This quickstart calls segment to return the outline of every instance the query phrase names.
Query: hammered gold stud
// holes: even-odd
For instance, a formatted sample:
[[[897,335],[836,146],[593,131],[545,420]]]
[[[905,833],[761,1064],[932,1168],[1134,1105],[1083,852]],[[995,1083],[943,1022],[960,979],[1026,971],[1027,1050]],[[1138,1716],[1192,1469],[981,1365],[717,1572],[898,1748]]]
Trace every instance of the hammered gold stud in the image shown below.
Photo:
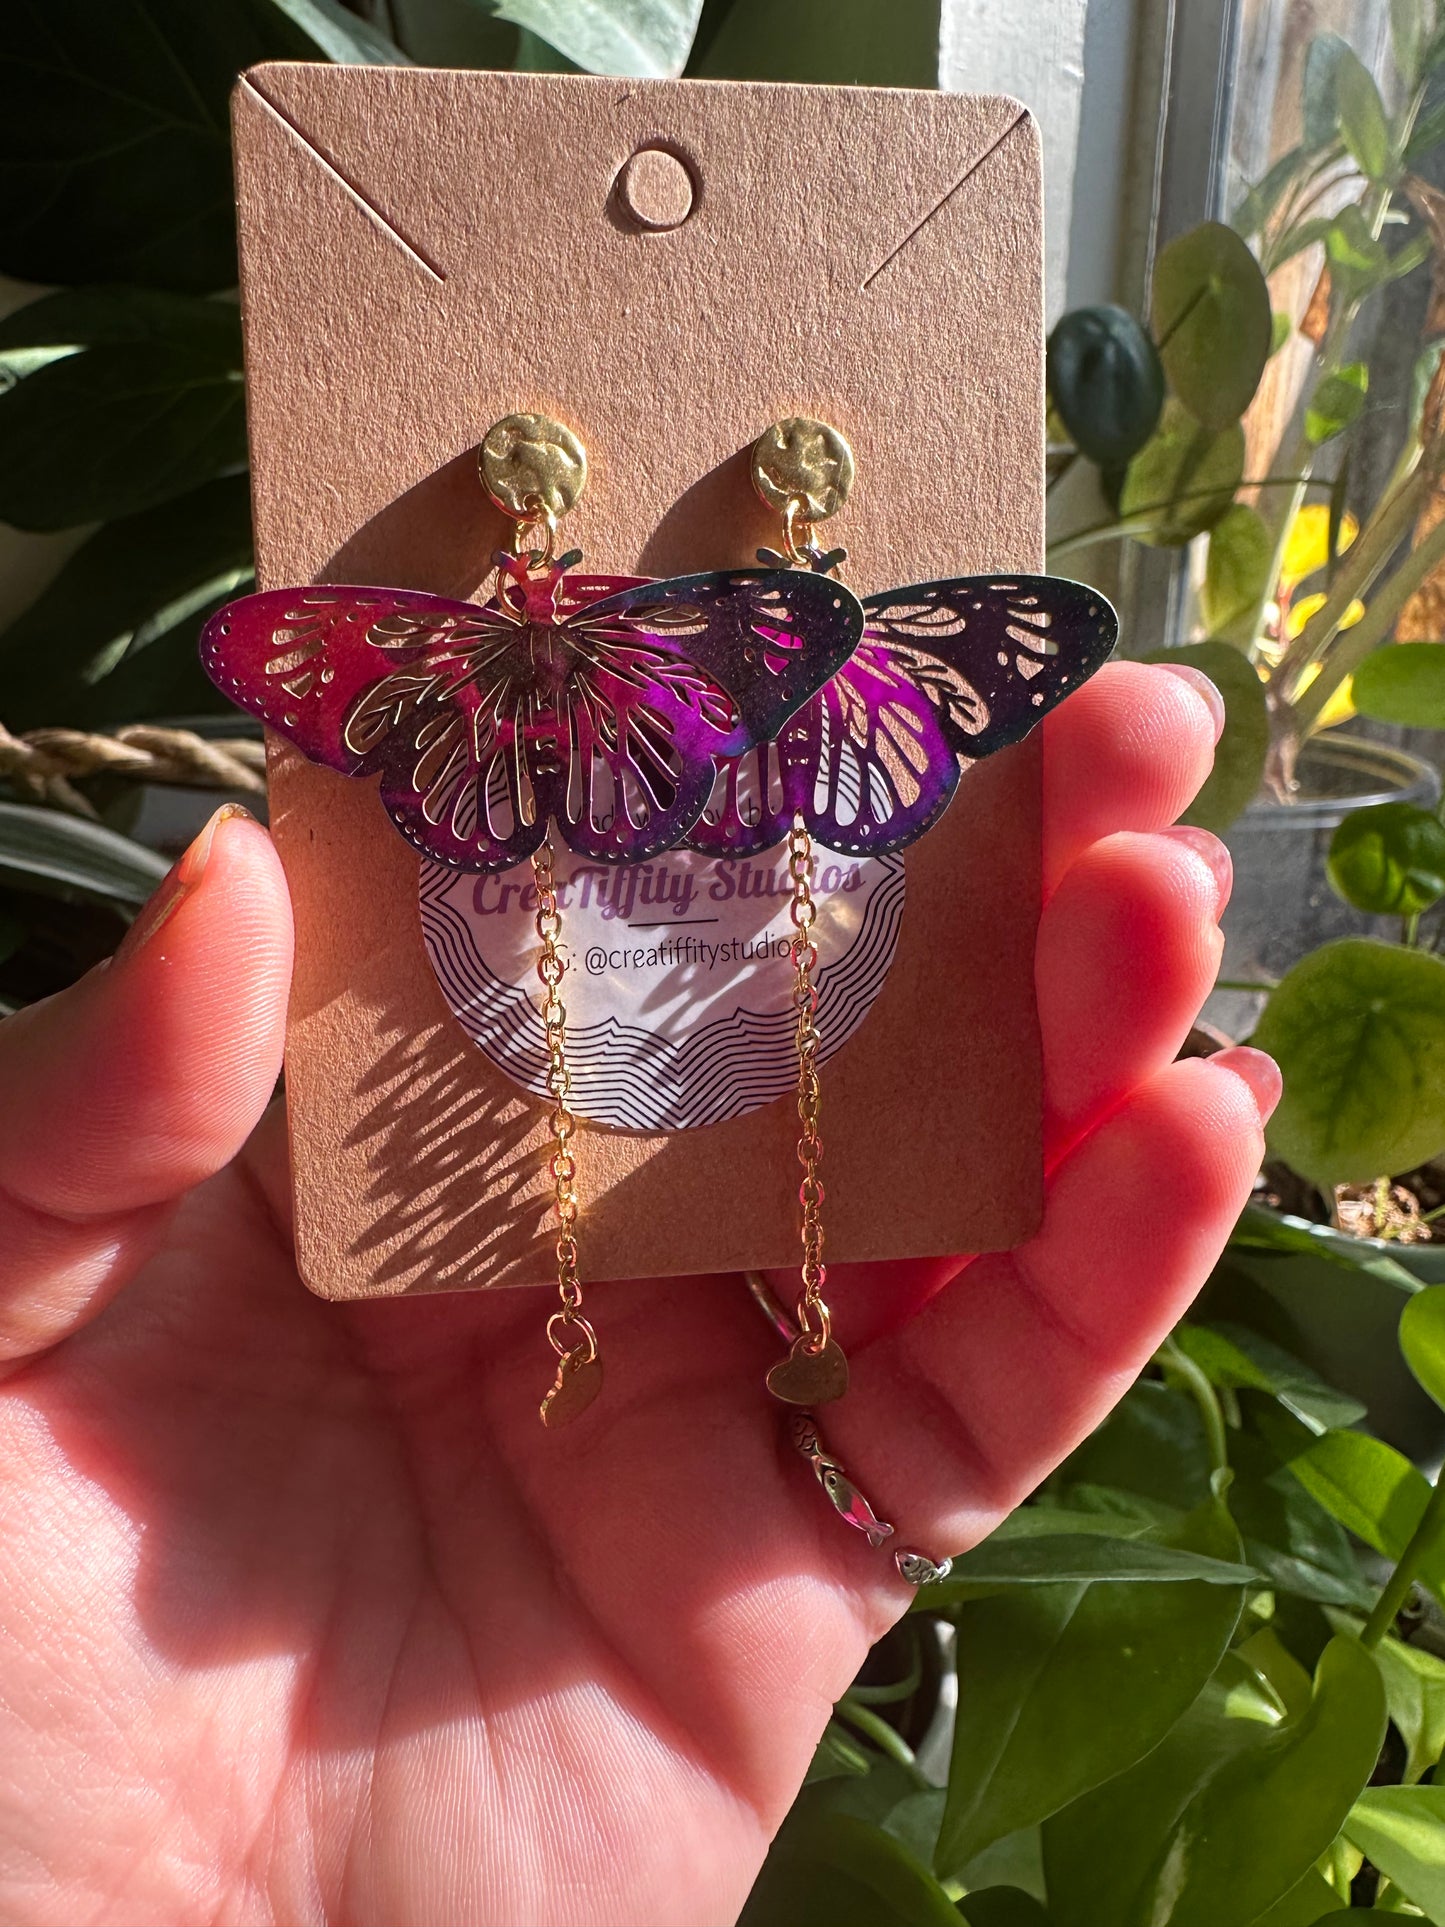
[[[534,413],[511,414],[492,424],[481,444],[477,465],[486,490],[498,507],[517,521],[530,520],[542,512],[557,520],[573,509],[586,484],[587,464],[584,446],[573,431],[545,415]]]
[[[771,425],[753,447],[751,474],[754,487],[765,502],[777,511],[800,513],[809,524],[827,519],[846,503],[854,478],[855,468],[852,450],[840,432],[827,423],[804,417],[789,417]]]

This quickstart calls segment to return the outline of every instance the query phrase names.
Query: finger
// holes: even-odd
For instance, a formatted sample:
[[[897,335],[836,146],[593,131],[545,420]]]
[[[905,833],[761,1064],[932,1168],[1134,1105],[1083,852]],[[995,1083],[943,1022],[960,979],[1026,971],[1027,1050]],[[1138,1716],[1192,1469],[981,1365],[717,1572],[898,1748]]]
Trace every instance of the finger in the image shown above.
[[[0,1118],[0,1248],[8,1254],[0,1290],[0,1361],[15,1361],[55,1342],[105,1303],[147,1253],[172,1201],[230,1161],[259,1116],[279,1074],[292,927],[284,879],[268,835],[241,811],[218,811],[139,916],[115,957],[64,992],[0,1025],[0,1078],[7,1100]]]
[[[1263,1151],[1263,1124],[1279,1094],[1279,1072],[1261,1052],[1236,1050],[1167,1066],[1069,1154],[1053,1175],[1042,1231],[1026,1247],[973,1261],[907,1325],[851,1355],[852,1390],[826,1417],[828,1443],[887,1517],[896,1517],[902,1540],[951,1553],[984,1537],[1112,1408],[1203,1285],[1249,1193]]]
[[[1036,981],[1045,1070],[1045,1139],[1049,1156],[1055,1156],[1176,1056],[1215,980],[1224,944],[1217,922],[1228,900],[1232,871],[1226,846],[1208,832],[1181,826],[1147,835],[1120,833],[1094,844],[1075,860],[1042,914],[1036,953]]]
[[[1122,661],[1108,664],[1045,721],[1043,840],[1045,891],[1049,894],[1081,851],[1095,841],[1119,831],[1153,831],[1169,825],[1186,809],[1208,776],[1225,715],[1221,697],[1205,676],[1187,665],[1151,665]]]

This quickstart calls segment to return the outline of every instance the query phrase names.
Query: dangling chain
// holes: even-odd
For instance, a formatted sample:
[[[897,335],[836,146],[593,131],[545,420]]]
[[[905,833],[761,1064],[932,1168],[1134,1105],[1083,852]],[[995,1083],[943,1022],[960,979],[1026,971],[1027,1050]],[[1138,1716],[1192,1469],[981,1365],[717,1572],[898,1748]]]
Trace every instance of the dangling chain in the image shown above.
[[[556,944],[562,928],[554,875],[554,852],[548,839],[533,854],[532,863],[538,903],[534,926],[542,948],[536,969],[544,987],[542,1009],[549,1056],[547,1087],[554,1104],[549,1121],[555,1144],[550,1162],[557,1225],[556,1252],[558,1286],[562,1309],[553,1313],[547,1323],[547,1337],[558,1357],[565,1360],[586,1346],[585,1363],[597,1357],[597,1339],[591,1323],[579,1312],[583,1296],[578,1280],[576,1158],[569,1146],[577,1125],[569,1106],[570,1081],[565,1042],[565,1008],[559,992],[565,966]],[[568,1334],[581,1334],[569,1344]]]
[[[825,1193],[817,1172],[824,1151],[819,1133],[820,1091],[817,1060],[821,1038],[816,1021],[818,994],[812,977],[819,958],[813,931],[817,913],[811,887],[813,860],[811,839],[800,815],[796,815],[788,836],[788,869],[792,884],[791,918],[796,934],[790,947],[794,972],[793,1001],[796,1017],[795,1041],[798,1061],[797,1108],[802,1129],[796,1151],[804,1173],[800,1188],[802,1249],[801,1290],[797,1309],[798,1323],[810,1353],[822,1352],[832,1331],[829,1309],[822,1295],[827,1273],[822,1257],[823,1235],[821,1209]]]

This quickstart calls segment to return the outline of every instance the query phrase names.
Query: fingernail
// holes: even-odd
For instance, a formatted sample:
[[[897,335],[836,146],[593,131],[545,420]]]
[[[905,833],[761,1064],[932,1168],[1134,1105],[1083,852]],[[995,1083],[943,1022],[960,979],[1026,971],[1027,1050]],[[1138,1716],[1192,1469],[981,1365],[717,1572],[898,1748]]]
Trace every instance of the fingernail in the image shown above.
[[[1176,825],[1163,832],[1193,850],[1203,860],[1214,876],[1216,887],[1215,915],[1219,917],[1228,903],[1232,888],[1233,873],[1232,860],[1228,849],[1218,837],[1201,828],[1188,825]]]
[[[1190,664],[1165,662],[1156,665],[1187,682],[1196,692],[1207,706],[1212,720],[1214,741],[1218,743],[1225,727],[1226,711],[1223,697],[1211,678]]]
[[[215,811],[201,831],[177,861],[127,931],[115,954],[115,962],[122,962],[143,948],[174,915],[181,905],[198,887],[209,860],[217,832],[222,824],[236,817],[249,817],[250,813],[239,803],[228,802]]]
[[[1264,1052],[1251,1046],[1239,1045],[1216,1053],[1206,1061],[1231,1071],[1247,1085],[1255,1101],[1262,1124],[1268,1121],[1280,1100],[1283,1087],[1282,1074],[1274,1059]]]

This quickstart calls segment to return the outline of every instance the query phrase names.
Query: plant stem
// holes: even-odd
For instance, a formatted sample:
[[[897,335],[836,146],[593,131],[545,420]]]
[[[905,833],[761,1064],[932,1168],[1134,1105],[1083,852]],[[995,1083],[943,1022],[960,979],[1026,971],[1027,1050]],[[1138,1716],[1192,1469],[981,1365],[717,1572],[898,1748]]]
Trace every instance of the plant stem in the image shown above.
[[[1218,486],[1181,492],[1170,499],[1145,505],[1128,518],[1113,519],[1074,531],[1048,545],[1049,556],[1066,554],[1104,540],[1149,532],[1152,517],[1186,503],[1220,495]],[[1311,478],[1294,475],[1280,475],[1240,481],[1238,488],[1294,488],[1298,486],[1330,487],[1327,482],[1312,482]]]
[[[888,1757],[900,1765],[918,1790],[932,1790],[932,1783],[918,1766],[914,1754],[896,1730],[878,1715],[853,1701],[849,1694],[836,1704],[835,1713],[853,1725],[855,1729],[866,1736]]]
[[[1250,980],[1226,979],[1218,978],[1213,986],[1215,990],[1264,994],[1271,992],[1279,987],[1279,980],[1272,979]]]
[[[1407,1597],[1418,1567],[1445,1525],[1445,1486],[1438,1475],[1425,1509],[1390,1577],[1371,1611],[1361,1634],[1361,1643],[1368,1649],[1375,1647],[1392,1626]]]
[[[1227,1430],[1222,1408],[1214,1387],[1200,1366],[1186,1354],[1171,1335],[1154,1355],[1162,1368],[1180,1378],[1194,1397],[1203,1421],[1214,1470],[1220,1473],[1229,1469]]]

